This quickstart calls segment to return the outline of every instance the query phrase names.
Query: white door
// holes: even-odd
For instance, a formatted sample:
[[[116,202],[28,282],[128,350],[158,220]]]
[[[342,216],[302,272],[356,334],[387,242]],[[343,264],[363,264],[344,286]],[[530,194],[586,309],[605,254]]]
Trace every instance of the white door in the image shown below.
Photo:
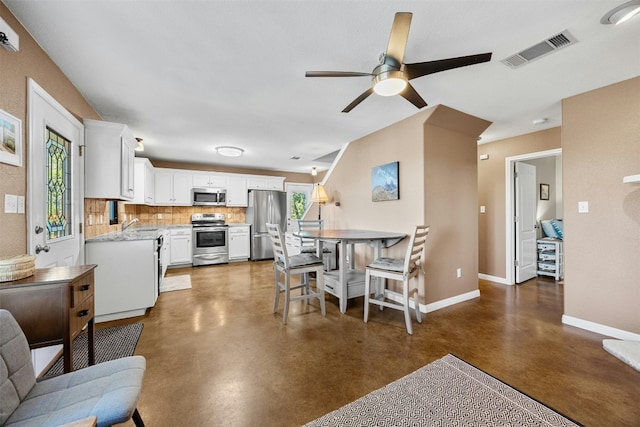
[[[288,229],[291,230],[290,226],[295,223],[294,229],[297,229],[297,225],[296,221],[303,218],[311,203],[311,196],[313,189],[313,184],[285,183],[285,190],[287,194],[287,217]]]
[[[80,160],[79,151],[84,144],[84,129],[82,124],[33,80],[29,79],[28,86],[29,159],[28,190],[28,239],[29,253],[37,255],[35,267],[42,268],[47,267],[76,265],[84,262],[84,239],[80,229],[84,214],[83,198],[84,190],[83,184],[84,166]]]
[[[536,188],[536,167],[522,162],[515,162],[515,232],[516,238],[515,245],[516,261],[515,269],[516,283],[521,283],[536,276],[537,262],[536,237],[536,203],[537,199]]]

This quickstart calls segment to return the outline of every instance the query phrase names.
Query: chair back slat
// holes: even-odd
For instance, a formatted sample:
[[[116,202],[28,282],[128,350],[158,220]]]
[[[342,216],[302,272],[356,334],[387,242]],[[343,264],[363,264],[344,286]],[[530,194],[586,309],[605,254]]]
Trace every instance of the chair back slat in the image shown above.
[[[298,220],[299,231],[309,231],[322,230],[324,227],[324,220]],[[300,238],[301,249],[308,248],[316,248],[316,242],[314,239],[310,239]]]
[[[420,225],[415,227],[410,239],[405,258],[404,275],[410,275],[421,264],[421,260],[429,231],[431,226]]]
[[[269,235],[271,239],[272,246],[274,254],[274,261],[276,262],[280,261],[284,264],[285,268],[289,268],[289,264],[287,251],[284,238],[281,230],[279,224],[266,223],[266,227]]]

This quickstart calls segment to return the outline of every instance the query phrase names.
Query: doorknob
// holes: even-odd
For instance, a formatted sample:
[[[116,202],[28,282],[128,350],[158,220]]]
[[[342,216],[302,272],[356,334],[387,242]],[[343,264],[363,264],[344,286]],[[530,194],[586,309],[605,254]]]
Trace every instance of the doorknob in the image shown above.
[[[42,227],[38,225],[35,228],[35,233],[38,234],[39,234],[43,232],[43,227]]]
[[[42,251],[47,252],[49,252],[50,248],[50,246],[48,245],[42,246],[38,244],[35,249],[36,254],[38,254]]]

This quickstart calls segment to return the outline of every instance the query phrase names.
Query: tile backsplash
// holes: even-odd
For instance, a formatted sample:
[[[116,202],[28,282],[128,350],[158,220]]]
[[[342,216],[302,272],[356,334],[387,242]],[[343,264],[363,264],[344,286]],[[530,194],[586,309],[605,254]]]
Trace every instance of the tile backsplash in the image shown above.
[[[215,207],[193,206],[153,206],[130,204],[118,201],[118,215],[119,225],[109,225],[108,199],[85,199],[85,219],[84,224],[85,238],[88,238],[120,230],[122,222],[127,222],[134,218],[138,218],[140,222],[136,226],[157,226],[191,223],[191,215],[195,213],[225,213],[226,223],[244,223],[246,208],[240,207]]]

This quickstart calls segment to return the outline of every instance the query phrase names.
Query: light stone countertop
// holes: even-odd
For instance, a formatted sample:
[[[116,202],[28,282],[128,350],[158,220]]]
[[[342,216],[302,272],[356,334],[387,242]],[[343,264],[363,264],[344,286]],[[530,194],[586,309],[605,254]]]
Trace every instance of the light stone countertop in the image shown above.
[[[112,232],[85,239],[85,243],[99,242],[116,241],[152,240],[157,239],[159,235],[167,232],[172,229],[185,228],[191,228],[191,224],[177,224],[173,225],[153,226],[145,226],[131,227],[123,231]]]

